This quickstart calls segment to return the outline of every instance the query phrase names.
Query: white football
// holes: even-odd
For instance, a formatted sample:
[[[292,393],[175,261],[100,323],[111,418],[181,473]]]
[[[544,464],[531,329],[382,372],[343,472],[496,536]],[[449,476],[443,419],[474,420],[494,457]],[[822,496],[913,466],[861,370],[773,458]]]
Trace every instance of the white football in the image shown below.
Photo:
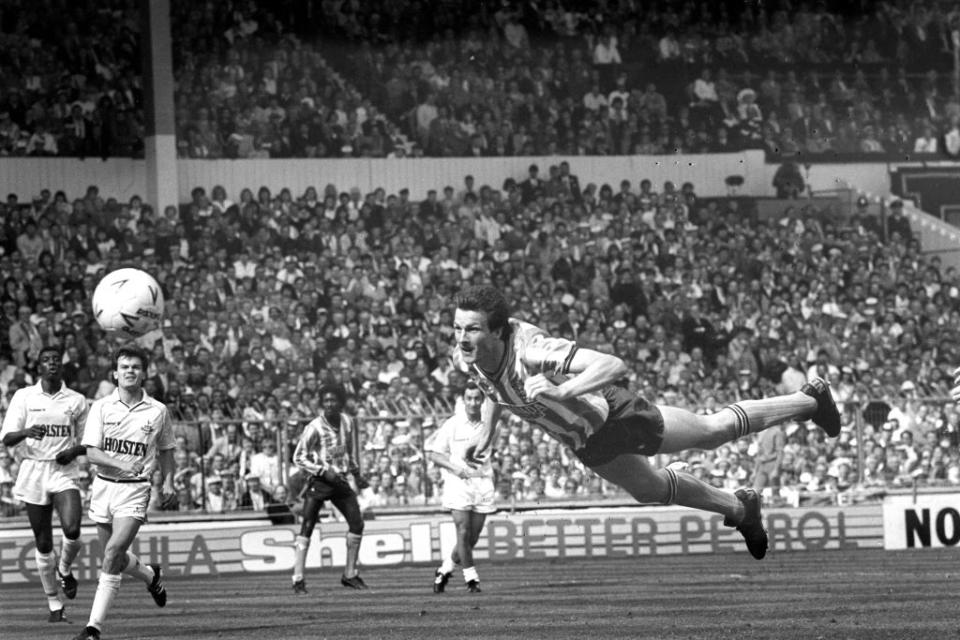
[[[144,271],[133,268],[122,268],[107,274],[98,284],[92,297],[92,311],[97,322],[105,331],[136,338],[158,327],[162,319],[164,308],[164,300],[160,287],[154,278]]]

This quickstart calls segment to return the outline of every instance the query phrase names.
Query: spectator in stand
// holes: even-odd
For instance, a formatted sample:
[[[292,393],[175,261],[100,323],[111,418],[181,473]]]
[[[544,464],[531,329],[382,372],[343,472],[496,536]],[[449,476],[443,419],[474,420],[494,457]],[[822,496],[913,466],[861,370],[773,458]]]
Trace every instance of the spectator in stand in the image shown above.
[[[238,501],[238,508],[242,510],[248,510],[261,511],[265,509],[266,505],[273,503],[274,498],[269,492],[262,488],[261,484],[260,477],[252,473],[245,475],[244,481],[245,483],[245,488]]]
[[[779,339],[785,348],[777,356],[802,378],[809,346],[836,343],[833,362],[849,366],[844,383],[848,407],[891,389],[885,405],[917,416],[915,443],[930,433],[948,440],[944,461],[956,450],[949,427],[957,418],[938,407],[927,415],[901,404],[898,388],[909,378],[924,395],[944,394],[948,388],[927,344],[953,335],[956,277],[901,237],[882,241],[873,204],[848,214],[805,207],[783,225],[765,226],[753,218],[751,200],[697,198],[678,211],[675,188],[658,195],[640,176],[621,176],[642,187],[616,191],[572,180],[573,159],[538,178],[528,205],[522,203],[525,175],[509,176],[499,199],[474,184],[480,214],[501,226],[499,239],[491,226],[459,228],[457,190],[422,206],[397,194],[350,194],[350,185],[331,185],[312,196],[228,192],[237,207],[225,213],[201,196],[180,211],[129,205],[129,220],[115,213],[108,194],[48,195],[28,204],[15,198],[4,203],[0,236],[12,247],[32,219],[44,238],[42,216],[66,230],[62,276],[59,264],[0,255],[0,279],[11,282],[5,295],[0,330],[8,331],[22,305],[46,322],[35,325],[42,340],[59,339],[78,368],[74,385],[90,398],[108,388],[103,373],[100,332],[90,320],[89,298],[99,270],[111,268],[121,259],[115,248],[103,255],[69,247],[94,247],[100,230],[119,246],[120,220],[138,242],[158,249],[142,256],[144,267],[157,274],[169,298],[179,301],[162,333],[165,364],[150,374],[163,386],[170,408],[224,424],[229,414],[240,419],[240,451],[219,450],[225,469],[235,462],[247,474],[264,437],[292,441],[297,429],[275,422],[300,418],[319,382],[342,377],[342,362],[361,362],[370,376],[358,381],[357,409],[372,417],[407,405],[445,417],[464,379],[456,370],[444,370],[437,380],[402,357],[417,335],[435,335],[437,344],[424,345],[436,360],[448,347],[449,333],[435,330],[442,298],[456,291],[464,278],[497,281],[527,317],[572,332],[584,346],[634,354],[626,384],[637,390],[664,388],[676,402],[695,409],[770,393],[778,369],[768,365],[762,341]],[[382,448],[391,485],[404,491],[385,490],[381,499],[402,504],[419,481],[421,493],[436,501],[431,472],[416,478],[408,451],[389,443],[399,429],[384,417]],[[719,346],[715,362],[685,344],[668,308],[678,291],[700,300],[701,313],[715,329]],[[801,472],[814,469],[816,444],[802,429],[786,436],[793,463],[783,463],[785,483],[772,500],[791,500]],[[503,447],[494,463],[503,484],[522,455],[540,454],[528,433]],[[394,271],[400,260],[412,267],[417,243],[433,264],[418,268],[421,283],[403,299]],[[800,269],[822,274],[849,273],[847,287],[817,286],[791,296]],[[738,354],[753,353],[756,361],[745,386],[730,385],[739,367],[725,355],[731,336],[740,333]],[[344,238],[351,218],[354,230],[367,234],[367,250],[353,252],[335,242],[320,255],[310,248],[326,237]],[[371,297],[342,295],[353,264],[363,265],[374,287]],[[636,273],[637,291],[624,305],[610,303],[620,272]],[[11,364],[0,368],[0,386],[16,389],[32,380],[30,373]],[[878,282],[866,265],[887,263],[903,251],[909,266]],[[293,287],[284,287],[277,278],[293,253],[302,266]],[[161,249],[142,223],[169,217]],[[808,318],[819,308],[818,333],[807,336],[792,318]],[[750,260],[731,261],[729,255],[763,255],[769,278]],[[551,272],[564,244],[565,279],[558,284]],[[570,477],[577,465],[555,451],[550,455]],[[214,295],[203,283],[217,269],[225,274]],[[234,407],[215,415],[217,391],[230,399]],[[301,358],[283,358],[283,339],[297,345]],[[560,480],[545,471],[543,492],[555,493]],[[400,212],[407,206],[413,217],[399,225],[386,212]],[[204,497],[198,490],[180,498],[182,510]],[[265,341],[267,325],[289,337]],[[250,273],[239,277],[228,268],[239,260]],[[883,417],[867,440],[881,442]],[[739,451],[739,465],[751,473],[750,457]],[[905,311],[914,307],[920,322],[909,324]],[[663,374],[676,380],[669,390],[657,380]],[[587,474],[574,483],[582,491],[592,481]],[[405,375],[420,384],[388,383]],[[77,324],[74,309],[84,313],[89,322]],[[222,219],[232,220],[230,234],[221,231]],[[943,463],[940,482],[947,482],[949,462]],[[329,214],[323,212],[326,195],[333,193]],[[892,362],[915,362],[910,368],[888,366]],[[287,223],[300,231],[292,243]],[[184,402],[186,388],[193,390],[193,403]],[[364,466],[365,476],[374,482],[372,466]],[[49,304],[63,311],[39,312]],[[696,262],[674,257],[692,254]],[[546,228],[543,244],[535,237]]]
[[[250,459],[249,473],[259,477],[261,485],[267,492],[273,493],[277,487],[283,484],[281,475],[280,460],[277,450],[275,436],[269,435],[263,438],[260,443],[260,451],[252,455]]]

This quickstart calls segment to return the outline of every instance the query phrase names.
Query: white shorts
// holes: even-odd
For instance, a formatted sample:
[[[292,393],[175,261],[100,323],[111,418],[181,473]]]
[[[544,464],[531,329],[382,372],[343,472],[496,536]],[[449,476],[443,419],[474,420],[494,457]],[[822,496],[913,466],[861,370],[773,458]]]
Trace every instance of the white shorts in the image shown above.
[[[151,493],[151,487],[149,482],[116,482],[105,479],[98,475],[93,481],[91,487],[89,513],[90,519],[98,523],[110,523],[117,517],[128,517],[147,522],[147,508]]]
[[[465,511],[472,511],[484,514],[489,514],[497,511],[494,505],[495,491],[495,486],[492,478],[473,478],[463,479],[451,474],[446,474],[444,480],[442,506],[446,509]]]
[[[74,477],[77,470],[76,461],[64,466],[57,464],[55,460],[42,460],[22,459],[16,482],[12,492],[14,497],[22,502],[37,505],[48,505],[52,503],[51,495],[72,489],[79,490]]]

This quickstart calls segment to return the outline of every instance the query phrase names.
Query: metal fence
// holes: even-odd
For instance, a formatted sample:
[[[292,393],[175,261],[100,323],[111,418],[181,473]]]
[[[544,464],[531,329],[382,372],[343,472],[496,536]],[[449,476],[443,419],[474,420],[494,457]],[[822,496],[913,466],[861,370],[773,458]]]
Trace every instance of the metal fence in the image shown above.
[[[897,411],[918,416],[924,422],[917,431],[917,435],[930,429],[934,423],[948,421],[943,412],[952,412],[954,405],[949,398],[911,398],[904,401],[899,397],[895,401],[882,397],[869,397],[863,400],[853,397],[842,403],[844,411],[844,423],[850,433],[851,449],[855,456],[856,489],[862,489],[869,481],[865,462],[874,438],[879,439],[882,432]],[[354,451],[381,453],[383,449],[372,449],[369,437],[385,424],[409,423],[410,446],[415,452],[414,458],[420,467],[420,475],[424,483],[430,483],[427,457],[424,450],[424,443],[427,433],[423,422],[438,424],[449,414],[440,413],[429,415],[415,414],[393,414],[387,411],[384,415],[358,417]],[[285,420],[281,421],[232,421],[246,434],[254,424],[275,439],[280,458],[280,478],[289,477],[293,449],[306,420]],[[225,429],[227,421],[213,426],[209,421],[197,422],[181,422],[176,427],[179,433],[191,432],[196,451],[208,451],[211,436],[216,431]],[[423,499],[412,506],[435,504],[433,486],[426,486],[423,492]],[[923,486],[937,484],[923,477],[914,476],[909,486]],[[206,488],[204,483],[202,502],[206,509]],[[201,467],[201,479],[206,477],[208,469]],[[209,461],[201,457],[202,464],[209,465]],[[362,468],[363,473],[370,473],[372,469]],[[876,491],[866,491],[870,496],[875,495]],[[903,483],[898,481],[897,486],[904,487]]]
[[[292,457],[300,434],[311,419],[301,418],[290,418],[279,420],[252,420],[232,419],[210,420],[174,420],[175,438],[185,438],[187,449],[195,453],[199,484],[196,498],[202,511],[208,511],[207,482],[213,470],[212,462],[218,449],[218,440],[226,439],[230,449],[235,450],[240,447],[240,461],[236,476],[238,487],[249,469],[249,452],[242,449],[243,439],[250,439],[258,450],[266,437],[276,445],[279,482],[284,485],[294,472]],[[396,414],[356,417],[352,448],[358,455],[356,460],[361,476],[373,472],[363,461],[372,454],[381,454],[386,451],[388,442],[381,447],[367,437],[376,434],[388,424],[394,429],[406,422],[410,437],[409,447],[415,451],[416,464],[420,465],[420,475],[425,483],[429,483],[429,469],[424,447],[427,433],[424,424],[440,424],[450,413],[434,414]],[[423,493],[422,505],[430,504],[434,493],[429,485]]]

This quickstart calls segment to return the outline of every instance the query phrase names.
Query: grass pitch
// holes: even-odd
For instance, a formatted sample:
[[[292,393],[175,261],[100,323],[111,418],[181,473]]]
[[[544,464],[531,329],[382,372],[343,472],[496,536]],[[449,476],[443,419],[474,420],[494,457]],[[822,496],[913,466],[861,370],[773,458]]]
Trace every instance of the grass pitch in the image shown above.
[[[127,577],[105,625],[103,640],[181,638],[201,640],[320,639],[326,638],[375,639],[472,638],[576,639],[621,638],[740,640],[897,639],[960,638],[960,550],[952,548],[904,552],[873,550],[773,553],[759,562],[742,553],[737,554],[525,561],[509,564],[479,564],[483,594],[468,594],[457,572],[443,595],[431,593],[433,567],[365,568],[361,573],[371,589],[362,593],[341,588],[338,569],[308,570],[306,596],[293,596],[288,573],[166,579],[170,599],[165,609],[157,609],[142,585]],[[45,600],[38,585],[0,586],[0,636],[5,640],[70,639],[85,624],[96,584],[82,581],[77,599],[66,603],[71,624],[47,624]]]

